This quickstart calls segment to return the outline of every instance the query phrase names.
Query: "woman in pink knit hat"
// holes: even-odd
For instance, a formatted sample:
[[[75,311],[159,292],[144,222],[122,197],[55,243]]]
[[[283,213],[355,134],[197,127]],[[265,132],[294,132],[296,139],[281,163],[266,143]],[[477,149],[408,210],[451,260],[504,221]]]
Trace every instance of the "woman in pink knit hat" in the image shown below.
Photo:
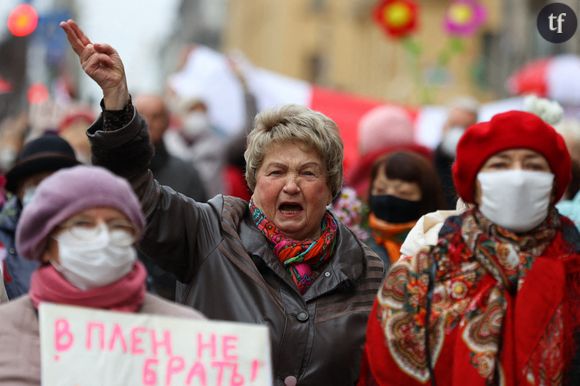
[[[414,137],[414,125],[410,114],[400,106],[389,106],[383,105],[372,109],[363,116],[358,126],[358,139],[359,157],[345,177],[345,184],[355,189],[358,195],[366,196],[369,186],[369,172],[376,160],[388,154],[398,151],[409,151],[417,153],[432,161],[432,150],[417,143]]]
[[[125,312],[158,314],[199,319],[204,317],[193,309],[177,305],[150,294],[146,294],[146,274],[144,266],[137,260],[135,245],[142,235],[145,222],[138,199],[127,182],[103,168],[87,166],[78,166],[56,172],[41,182],[31,202],[24,208],[16,233],[17,248],[24,257],[41,262],[41,266],[32,275],[29,293],[0,307],[0,385],[41,385],[38,305],[44,302]]]
[[[580,237],[573,223],[555,210],[555,204],[562,196],[570,180],[570,158],[562,137],[549,125],[533,114],[519,111],[511,111],[494,116],[489,122],[478,123],[468,128],[458,144],[453,176],[458,195],[473,208],[460,215],[448,218],[439,234],[438,244],[411,257],[405,255],[392,267],[378,294],[369,320],[361,374],[359,385],[544,385],[579,384],[580,288]]]
[[[414,134],[413,123],[409,114],[403,108],[396,106],[380,106],[373,109],[363,116],[360,122],[358,130],[359,144],[359,151],[361,156],[389,147],[410,145],[415,143],[414,138]]]

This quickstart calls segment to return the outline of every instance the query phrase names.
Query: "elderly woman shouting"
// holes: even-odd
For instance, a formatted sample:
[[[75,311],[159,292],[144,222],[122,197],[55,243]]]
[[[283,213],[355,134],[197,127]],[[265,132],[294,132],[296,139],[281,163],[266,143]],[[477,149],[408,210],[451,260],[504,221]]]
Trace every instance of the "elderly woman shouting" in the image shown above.
[[[151,154],[145,124],[131,104],[122,63],[116,51],[107,45],[92,44],[72,20],[61,24],[86,73],[98,83],[104,94],[102,115],[89,131],[93,152],[93,161],[129,179],[140,200],[147,218],[147,226],[140,248],[163,268],[175,274],[183,284],[178,290],[178,301],[198,309],[209,318],[267,324],[271,331],[273,368],[276,385],[353,385],[357,379],[367,317],[383,276],[382,262],[325,209],[340,189],[342,178],[342,144],[335,123],[323,115],[302,107],[288,106],[260,114],[248,139],[246,179],[253,192],[250,203],[236,198],[218,195],[206,203],[198,203],[158,184],[147,169]]]
[[[578,360],[580,329],[580,237],[573,223],[558,213],[554,206],[564,192],[570,180],[571,162],[562,137],[550,126],[533,114],[519,111],[510,111],[495,116],[489,121],[469,127],[459,142],[453,172],[456,189],[462,199],[474,206],[461,215],[448,218],[441,229],[437,246],[414,257],[404,256],[391,269],[378,295],[369,320],[363,370],[359,385],[544,385],[579,384],[572,364]]]

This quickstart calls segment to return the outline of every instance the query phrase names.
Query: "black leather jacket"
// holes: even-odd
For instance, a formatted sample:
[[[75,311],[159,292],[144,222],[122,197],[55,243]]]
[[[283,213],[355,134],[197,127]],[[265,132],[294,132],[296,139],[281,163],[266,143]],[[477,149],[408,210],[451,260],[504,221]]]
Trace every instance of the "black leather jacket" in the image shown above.
[[[145,126],[138,114],[134,113],[129,123],[118,129],[107,124],[107,131],[103,131],[103,117],[88,130],[93,150],[93,163],[107,167],[130,180],[140,200],[147,219],[147,228],[139,248],[164,269],[175,274],[182,283],[177,292],[177,301],[191,306],[205,314],[208,318],[268,325],[271,331],[272,355],[275,385],[284,385],[286,377],[296,377],[297,385],[322,386],[354,385],[357,379],[368,314],[383,277],[383,264],[379,258],[344,226],[339,224],[335,253],[322,273],[304,295],[300,294],[289,275],[275,256],[268,242],[251,220],[247,202],[236,198],[218,195],[206,203],[199,203],[158,184],[146,167],[151,153]]]

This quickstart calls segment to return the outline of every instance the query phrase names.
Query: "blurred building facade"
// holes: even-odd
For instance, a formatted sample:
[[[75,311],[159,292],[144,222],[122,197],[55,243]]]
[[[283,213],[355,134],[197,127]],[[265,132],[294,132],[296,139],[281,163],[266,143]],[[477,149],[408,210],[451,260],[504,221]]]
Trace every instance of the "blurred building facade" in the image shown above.
[[[81,74],[77,59],[73,56],[58,26],[59,18],[71,16],[81,22],[86,31],[97,40],[109,42],[123,54],[134,91],[163,90],[165,76],[179,67],[182,49],[192,43],[198,43],[226,51],[239,50],[255,65],[325,86],[378,99],[413,105],[424,103],[443,104],[459,95],[471,94],[483,101],[507,96],[506,79],[515,70],[530,60],[563,52],[580,53],[580,31],[568,43],[552,44],[542,39],[536,29],[536,15],[549,0],[479,0],[487,9],[488,19],[477,34],[463,41],[463,51],[453,56],[443,68],[437,66],[438,57],[450,41],[442,27],[443,14],[453,0],[415,0],[419,7],[419,29],[413,36],[422,50],[419,62],[415,63],[401,42],[388,38],[372,20],[372,12],[379,0],[176,0],[161,2],[154,0],[126,0],[121,3],[110,0],[95,2],[91,0],[30,0],[40,14],[39,27],[33,36],[21,38],[11,36],[4,25],[0,30],[0,78],[11,82],[12,91],[0,93],[0,121],[26,108],[26,89],[31,83],[40,82],[49,86],[64,75],[78,89],[78,96],[96,105],[101,93],[90,80]],[[0,19],[5,22],[9,11],[25,0],[1,0],[0,5]],[[559,0],[570,5],[580,17],[580,0]],[[137,6],[149,9],[135,18],[134,11]],[[113,3],[118,5],[114,16],[109,11]]]
[[[443,104],[460,95],[472,95],[483,101],[508,96],[505,81],[510,73],[529,60],[557,53],[579,51],[580,39],[573,38],[569,42],[558,45],[545,42],[536,31],[536,18],[539,11],[548,1],[544,0],[480,0],[487,10],[487,21],[474,36],[462,39],[462,50],[452,56],[445,66],[437,66],[441,53],[448,48],[449,38],[443,29],[444,14],[452,1],[446,0],[419,0],[419,29],[412,35],[421,50],[418,61],[414,61],[402,42],[388,38],[372,20],[372,12],[379,0],[302,0],[282,1],[260,0],[229,0],[228,20],[224,32],[223,45],[225,50],[242,50],[253,64],[325,86],[389,101],[415,105],[425,103]],[[580,10],[580,1],[566,1],[573,9]]]

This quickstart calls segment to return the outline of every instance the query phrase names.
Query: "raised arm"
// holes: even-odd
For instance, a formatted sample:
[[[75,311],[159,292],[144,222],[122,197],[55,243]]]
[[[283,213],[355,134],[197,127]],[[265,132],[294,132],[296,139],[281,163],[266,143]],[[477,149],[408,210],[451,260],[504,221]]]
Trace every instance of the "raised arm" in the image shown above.
[[[121,58],[115,49],[107,44],[93,44],[74,21],[69,19],[68,21],[60,22],[60,26],[65,32],[72,49],[78,56],[82,67],[85,73],[95,81],[103,91],[103,99],[106,110],[121,110],[125,107],[129,100],[129,95],[124,67]]]
[[[147,222],[145,233],[140,245],[142,251],[164,269],[175,274],[182,281],[188,282],[199,266],[219,241],[220,235],[218,217],[214,208],[207,204],[201,204],[157,183],[148,168],[153,153],[146,125],[131,104],[123,63],[118,53],[109,45],[92,43],[73,20],[60,23],[73,50],[78,55],[83,71],[98,84],[103,92],[103,114],[87,131],[91,145],[93,163],[104,167],[129,180],[141,203]]]

